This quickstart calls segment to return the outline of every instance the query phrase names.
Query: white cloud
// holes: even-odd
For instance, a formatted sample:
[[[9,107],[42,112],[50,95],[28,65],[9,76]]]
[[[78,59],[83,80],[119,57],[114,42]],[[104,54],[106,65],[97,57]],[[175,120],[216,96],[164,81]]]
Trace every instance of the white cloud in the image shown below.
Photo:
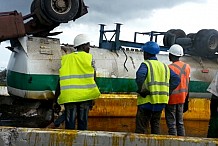
[[[54,36],[60,38],[60,42],[62,43],[69,44],[73,44],[74,37],[77,35],[82,33],[85,34],[89,35],[91,39],[91,44],[93,45],[97,45],[98,43],[99,33],[99,28],[97,24],[96,25],[88,24],[77,24],[74,22],[70,22],[68,27],[65,27],[66,24],[60,26],[53,30],[56,31],[64,31],[60,35]]]
[[[0,45],[1,45],[0,50],[1,48],[0,57],[0,68],[6,68],[10,57],[11,51],[4,47],[10,46],[8,45],[10,44],[6,41],[7,42],[2,42]]]
[[[156,12],[153,18],[151,18],[152,26],[153,29],[156,28],[162,31],[167,31],[168,29],[177,28],[183,29],[186,33],[196,32],[200,30],[201,29],[217,29],[218,27],[216,20],[218,18],[217,13],[218,13],[218,9],[216,8],[218,4],[218,1],[214,0],[210,0],[205,4],[197,4],[189,3],[174,7],[170,9],[163,9]]]

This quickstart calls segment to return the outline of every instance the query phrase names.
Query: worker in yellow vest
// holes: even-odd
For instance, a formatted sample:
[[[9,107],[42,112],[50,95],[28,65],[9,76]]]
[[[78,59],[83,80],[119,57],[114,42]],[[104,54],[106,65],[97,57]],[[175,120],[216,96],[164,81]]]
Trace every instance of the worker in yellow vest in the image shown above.
[[[165,107],[169,100],[169,94],[179,85],[180,81],[179,76],[169,69],[167,65],[157,60],[156,54],[158,54],[160,50],[159,45],[155,42],[150,41],[145,43],[142,47],[144,54],[144,62],[142,62],[139,68],[136,73],[136,81],[138,88],[137,107],[136,122],[136,126],[135,133],[143,133],[160,134],[160,120],[162,111]],[[151,127],[151,132],[149,132],[149,127]]]
[[[180,57],[184,55],[183,50],[183,49],[180,45],[176,44],[175,44],[171,46],[169,50],[169,60],[173,63],[169,65],[170,69],[171,69],[180,77],[181,81],[178,87],[174,90],[170,96],[168,104],[165,108],[165,113],[166,123],[168,127],[168,134],[171,135],[185,136],[185,131],[183,119],[183,111],[185,101],[188,94],[188,90],[190,77],[190,65],[181,61],[180,62]]]
[[[87,35],[83,34],[80,34],[75,37],[74,42],[74,47],[78,50],[66,55],[62,56],[61,61],[61,67],[59,71],[60,83],[60,94],[57,93],[56,95],[59,95],[58,100],[57,99],[58,104],[64,104],[65,111],[65,129],[76,129],[76,119],[78,124],[77,129],[80,130],[88,130],[88,114],[90,109],[93,105],[93,101],[100,96],[100,92],[96,84],[95,79],[95,71],[94,62],[92,56],[89,52],[90,48],[90,41]]]

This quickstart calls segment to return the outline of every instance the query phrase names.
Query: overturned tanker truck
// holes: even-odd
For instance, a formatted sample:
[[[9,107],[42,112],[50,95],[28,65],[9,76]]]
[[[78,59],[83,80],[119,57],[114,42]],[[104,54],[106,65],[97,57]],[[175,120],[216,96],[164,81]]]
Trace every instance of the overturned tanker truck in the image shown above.
[[[82,0],[70,0],[66,1],[62,0],[57,1],[47,0],[34,0],[31,6],[31,14],[23,17],[18,12],[11,12],[3,13],[0,18],[5,26],[9,27],[7,21],[4,20],[4,16],[14,22],[16,17],[21,19],[16,19],[20,23],[19,27],[15,27],[17,34],[11,34],[7,32],[2,32],[3,36],[1,41],[10,40],[11,45],[9,48],[12,52],[7,69],[7,90],[9,95],[2,103],[1,107],[11,112],[2,112],[0,118],[0,125],[31,127],[45,127],[53,120],[54,116],[52,107],[54,98],[54,94],[58,79],[58,74],[60,66],[60,59],[64,50],[68,49],[73,51],[73,46],[61,44],[59,39],[51,36],[59,34],[59,32],[49,33],[61,23],[65,23],[78,18],[87,13],[87,9]],[[142,51],[140,49],[144,42],[141,43],[137,42],[137,35],[141,34],[150,36],[148,40],[157,41],[158,36],[163,36],[163,45],[160,46],[163,53],[158,54],[158,59],[168,64],[170,63],[168,59],[168,54],[166,53],[170,46],[176,43],[183,46],[185,54],[181,59],[190,64],[191,68],[190,97],[199,98],[208,98],[209,100],[210,95],[206,90],[209,84],[216,72],[218,67],[216,53],[218,50],[218,34],[217,30],[211,29],[203,29],[196,33],[186,35],[184,31],[180,29],[172,29],[165,32],[159,32],[155,31],[147,32],[136,32],[134,36],[134,41],[123,41],[119,39],[120,33],[120,28],[121,24],[116,24],[116,30],[104,30],[105,25],[100,25],[100,30],[99,47],[91,47],[90,52],[95,60],[97,76],[97,84],[102,94],[100,98],[96,101],[96,105],[91,112],[89,116],[135,116],[136,112],[133,103],[135,103],[137,87],[134,80],[136,71],[143,59]],[[209,113],[207,112],[200,116],[192,111],[188,117],[195,118],[208,118]],[[135,102],[126,103],[116,99],[121,98],[131,97]],[[112,38],[108,39],[105,34],[113,32]],[[31,20],[23,24],[23,20],[26,20],[32,18]],[[105,105],[114,105],[114,107],[107,108]],[[128,106],[130,111],[123,112]],[[121,107],[117,104],[123,104]]]

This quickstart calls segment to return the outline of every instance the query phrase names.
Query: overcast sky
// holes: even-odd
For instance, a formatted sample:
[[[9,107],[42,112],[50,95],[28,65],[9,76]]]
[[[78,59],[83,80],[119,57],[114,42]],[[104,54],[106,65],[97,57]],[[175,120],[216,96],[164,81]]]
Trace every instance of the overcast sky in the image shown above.
[[[123,40],[133,41],[134,33],[135,32],[162,31],[166,31],[170,29],[181,29],[188,33],[195,33],[199,30],[204,28],[207,29],[218,29],[218,22],[217,24],[218,16],[218,0],[133,0],[84,0],[85,4],[89,7],[88,9],[89,13],[78,19],[75,22],[71,22],[61,25],[53,31],[64,31],[61,35],[55,36],[60,38],[61,43],[73,44],[73,40],[76,35],[80,33],[85,33],[89,35],[92,39],[92,45],[98,45],[99,33],[99,24],[106,24],[105,29],[115,30],[115,23],[122,23],[121,30],[120,39]],[[30,7],[32,0],[0,0],[1,4],[0,7],[0,11],[11,11],[16,10],[24,15],[28,14],[30,11]],[[0,47],[2,50],[0,54],[0,67],[6,67],[10,55],[10,51],[2,47],[9,45],[7,42],[3,42]],[[142,41],[145,38],[141,38]]]

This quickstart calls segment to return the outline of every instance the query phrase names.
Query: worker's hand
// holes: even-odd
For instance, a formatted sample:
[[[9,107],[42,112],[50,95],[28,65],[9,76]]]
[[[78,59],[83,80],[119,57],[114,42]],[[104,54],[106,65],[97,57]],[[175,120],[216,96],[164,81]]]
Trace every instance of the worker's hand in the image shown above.
[[[189,91],[186,97],[185,102],[183,106],[183,113],[187,112],[189,107]]]
[[[58,103],[54,103],[53,108],[55,113],[58,114],[59,114],[60,110],[61,112],[61,107]]]
[[[150,95],[150,91],[147,90],[142,92],[141,91],[137,91],[138,94],[140,94],[140,96],[144,98],[148,95]]]
[[[95,105],[95,100],[92,100],[90,106],[90,110],[92,110],[94,105]]]

